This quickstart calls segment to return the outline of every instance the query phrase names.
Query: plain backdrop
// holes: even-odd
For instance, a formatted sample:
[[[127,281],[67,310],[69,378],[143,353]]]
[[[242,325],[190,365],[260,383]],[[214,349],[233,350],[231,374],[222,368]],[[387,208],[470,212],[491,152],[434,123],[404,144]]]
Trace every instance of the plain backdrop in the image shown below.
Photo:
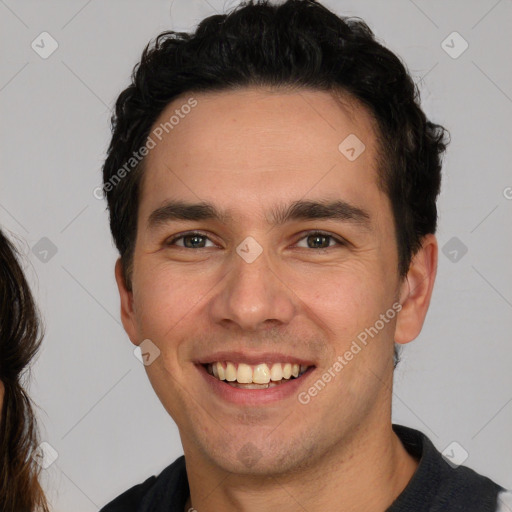
[[[111,241],[104,201],[94,198],[93,189],[101,184],[100,170],[110,136],[110,110],[147,42],[165,29],[190,30],[202,18],[238,3],[219,0],[100,1],[0,0],[1,73],[0,86],[1,152],[0,225],[19,240],[26,270],[46,323],[46,338],[33,370],[29,392],[37,404],[42,438],[59,456],[43,473],[45,488],[56,512],[93,512],[123,491],[160,471],[183,452],[176,427],[157,399],[119,321],[119,301],[113,273],[117,254]],[[509,0],[407,1],[333,0],[324,3],[340,14],[363,17],[383,43],[402,58],[420,87],[423,106],[429,118],[448,127],[453,137],[444,164],[438,236],[440,251],[438,275],[432,302],[423,332],[405,349],[395,377],[393,421],[423,430],[441,451],[456,441],[468,454],[465,464],[512,489],[512,186],[511,159],[512,75],[509,52],[512,47],[512,4]]]

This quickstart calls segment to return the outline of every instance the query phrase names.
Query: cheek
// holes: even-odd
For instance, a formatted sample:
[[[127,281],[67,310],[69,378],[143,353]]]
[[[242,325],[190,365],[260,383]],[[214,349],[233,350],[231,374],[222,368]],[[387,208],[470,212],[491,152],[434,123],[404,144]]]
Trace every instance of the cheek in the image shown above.
[[[298,295],[304,298],[304,303],[313,311],[320,326],[324,326],[328,336],[335,339],[336,344],[344,345],[353,339],[366,328],[374,325],[382,313],[386,312],[392,305],[393,299],[390,286],[382,275],[376,275],[367,268],[347,269],[334,269],[324,275],[316,275],[313,288],[309,280],[304,280],[301,285],[303,293]]]
[[[162,341],[169,338],[169,336],[194,308],[199,307],[201,298],[205,296],[208,289],[205,282],[199,278],[195,279],[185,278],[186,274],[172,273],[164,264],[139,265],[140,272],[134,278],[134,306],[140,335],[147,338]]]
[[[340,306],[350,308],[359,306],[363,304],[368,296],[373,295],[376,291],[375,286],[371,286],[380,278],[376,274],[373,251],[368,251],[368,253],[364,253],[341,258],[340,262],[331,265],[317,271],[308,281],[307,285],[314,283],[313,289],[320,293],[315,293],[315,298]]]

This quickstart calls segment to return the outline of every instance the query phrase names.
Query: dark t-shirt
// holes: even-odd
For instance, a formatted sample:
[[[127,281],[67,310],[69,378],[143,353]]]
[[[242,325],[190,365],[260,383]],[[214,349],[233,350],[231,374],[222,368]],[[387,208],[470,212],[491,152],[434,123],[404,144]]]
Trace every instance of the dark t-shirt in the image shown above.
[[[394,424],[393,429],[408,452],[419,460],[419,464],[407,487],[385,512],[496,512],[498,504],[498,494],[506,490],[487,478],[464,466],[454,467],[448,463],[424,434],[414,429]],[[100,512],[183,512],[189,493],[189,488],[183,455],[161,472],[158,477],[152,476],[144,482],[129,489],[104,507]]]

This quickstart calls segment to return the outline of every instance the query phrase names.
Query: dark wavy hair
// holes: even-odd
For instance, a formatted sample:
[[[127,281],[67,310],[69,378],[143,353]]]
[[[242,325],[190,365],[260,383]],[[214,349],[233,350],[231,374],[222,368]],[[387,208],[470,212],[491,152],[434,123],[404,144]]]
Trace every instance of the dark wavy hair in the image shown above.
[[[34,511],[49,512],[48,504],[39,482],[40,466],[33,459],[39,441],[36,421],[31,400],[24,389],[22,380],[25,370],[29,369],[29,364],[39,349],[43,334],[40,319],[29,286],[17,259],[18,253],[13,245],[0,230],[0,379],[5,387],[0,426],[0,510],[7,512],[30,512]]]
[[[375,121],[378,146],[378,186],[390,199],[394,220],[398,253],[398,271],[401,278],[407,274],[412,258],[421,246],[422,237],[436,231],[437,217],[436,203],[441,181],[441,158],[449,139],[447,131],[441,126],[428,121],[420,106],[419,91],[401,60],[377,41],[369,27],[359,18],[340,17],[313,0],[289,0],[278,5],[263,0],[242,3],[228,14],[211,16],[201,21],[193,34],[171,31],[164,32],[147,45],[133,71],[131,84],[119,95],[112,118],[112,137],[103,168],[103,188],[107,198],[112,236],[120,253],[126,285],[130,290],[140,188],[145,159],[141,159],[129,172],[123,169],[134,153],[145,145],[155,122],[166,106],[181,94],[194,92],[225,91],[251,86],[321,90],[354,98],[366,107]]]

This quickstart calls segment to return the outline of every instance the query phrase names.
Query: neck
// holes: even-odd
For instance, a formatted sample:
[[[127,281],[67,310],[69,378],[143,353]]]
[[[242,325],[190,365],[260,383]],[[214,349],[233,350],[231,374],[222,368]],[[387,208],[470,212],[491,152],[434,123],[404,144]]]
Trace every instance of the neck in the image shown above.
[[[389,507],[407,485],[419,464],[405,449],[389,423],[386,429],[361,428],[348,444],[335,448],[317,459],[316,463],[289,474],[266,476],[241,475],[227,472],[217,467],[209,467],[199,458],[197,453],[186,453],[187,471],[191,493],[184,511],[195,509],[201,512],[225,511],[268,512],[278,509],[282,512],[296,511],[298,507],[313,512],[318,512],[332,509],[335,502],[335,509],[345,512],[379,512]]]

